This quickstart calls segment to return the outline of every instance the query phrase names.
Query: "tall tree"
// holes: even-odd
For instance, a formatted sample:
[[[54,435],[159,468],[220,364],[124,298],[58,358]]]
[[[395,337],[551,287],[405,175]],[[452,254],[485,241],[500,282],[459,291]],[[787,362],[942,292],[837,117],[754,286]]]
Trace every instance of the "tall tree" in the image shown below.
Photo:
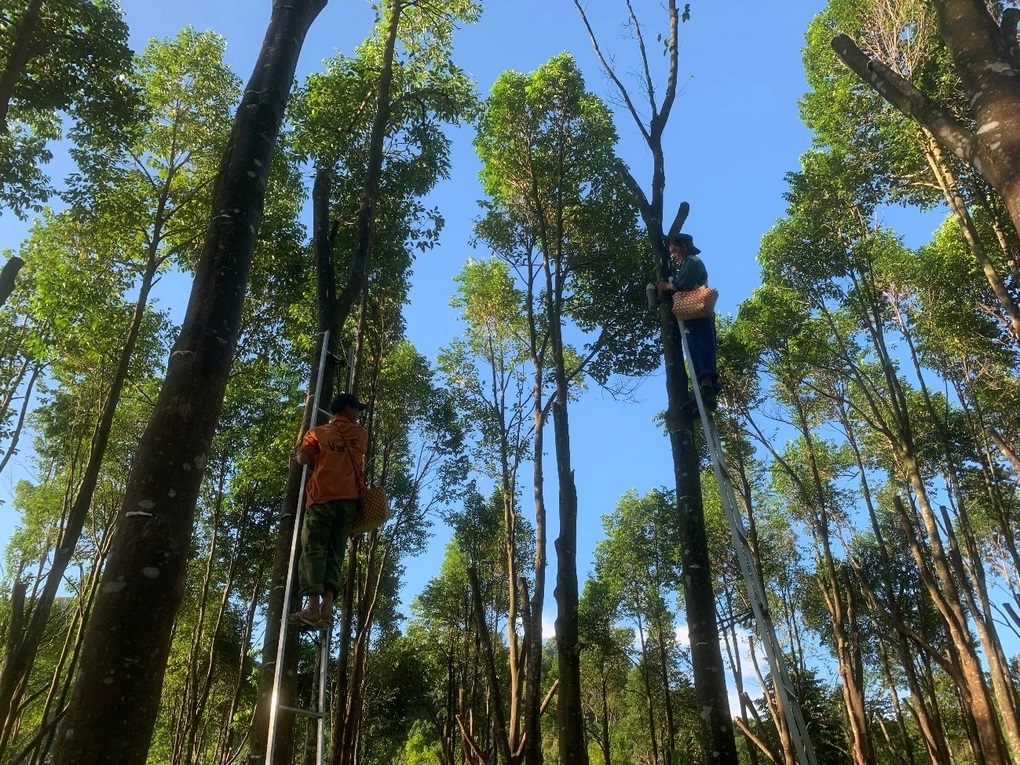
[[[1020,309],[1015,288],[1016,273],[1015,237],[1003,204],[986,179],[962,158],[945,149],[927,125],[908,117],[861,83],[855,72],[847,70],[828,44],[835,30],[853,36],[869,56],[888,63],[892,74],[914,83],[958,119],[965,120],[969,107],[967,96],[952,69],[952,61],[939,34],[934,10],[928,0],[914,0],[895,4],[880,0],[856,3],[833,0],[810,24],[804,58],[811,90],[800,103],[803,119],[816,132],[817,140],[857,155],[873,170],[878,187],[892,200],[929,207],[944,201],[965,239],[961,254],[970,251],[991,291],[990,311],[1014,343],[1020,342]],[[854,114],[853,120],[844,118],[848,111]]]
[[[451,304],[462,309],[465,330],[462,337],[440,352],[439,362],[456,395],[457,404],[475,447],[472,454],[476,469],[499,487],[493,499],[502,503],[503,558],[498,569],[505,572],[507,613],[506,634],[509,681],[505,689],[499,688],[506,707],[504,724],[493,732],[511,764],[520,760],[528,740],[525,731],[533,729],[532,718],[538,716],[538,706],[524,701],[535,697],[533,686],[542,682],[530,672],[533,630],[541,632],[540,619],[527,595],[530,588],[537,593],[536,571],[529,569],[522,545],[522,530],[526,525],[520,516],[520,470],[528,455],[528,443],[537,437],[527,414],[534,391],[528,386],[526,328],[524,316],[524,293],[516,287],[505,262],[495,259],[488,261],[469,261],[458,276],[459,292]],[[490,664],[494,678],[496,657],[491,649],[483,659]],[[472,588],[477,590],[478,576],[471,579]]]
[[[659,303],[660,336],[668,401],[666,424],[672,452],[676,487],[679,537],[683,552],[685,604],[693,655],[695,691],[701,708],[707,711],[700,718],[705,760],[709,763],[737,763],[737,753],[726,688],[705,524],[691,397],[678,324],[665,301]],[[680,231],[690,210],[686,202],[680,205],[670,226],[665,225],[665,198],[666,178],[663,139],[676,96],[679,55],[679,24],[689,18],[689,3],[681,11],[676,0],[668,0],[665,8],[667,33],[662,36],[666,56],[666,81],[660,98],[657,93],[642,25],[628,1],[628,23],[639,46],[640,87],[647,102],[640,106],[607,56],[603,53],[589,19],[579,0],[574,2],[589,33],[598,58],[652,154],[650,193],[646,193],[631,171],[621,161],[617,166],[640,211],[658,282],[666,279],[669,260],[663,237]],[[648,119],[643,118],[641,110],[647,108]]]
[[[629,288],[639,273],[635,214],[628,194],[614,171],[616,137],[608,111],[597,98],[585,92],[583,80],[572,58],[565,54],[554,58],[529,76],[506,71],[494,85],[474,143],[483,162],[482,181],[489,198],[486,216],[477,229],[505,257],[510,254],[531,273],[526,264],[535,263],[537,280],[527,282],[548,337],[548,362],[555,392],[551,404],[558,482],[560,535],[557,541],[556,624],[559,670],[558,712],[560,759],[566,763],[587,763],[581,702],[576,551],[577,498],[571,458],[569,412],[571,393],[585,375],[606,384],[612,375],[643,370],[649,366],[646,314],[639,307],[640,294]],[[584,350],[573,350],[563,338],[571,320],[589,336]]]
[[[886,278],[896,280],[895,274],[883,275],[880,267],[886,251],[899,245],[887,233],[875,229],[869,221],[875,198],[869,191],[869,170],[849,161],[838,151],[805,154],[803,172],[791,175],[790,218],[779,223],[763,242],[763,261],[771,282],[797,291],[801,309],[814,313],[815,348],[823,347],[831,359],[816,366],[827,371],[812,385],[812,396],[832,403],[848,397],[848,408],[868,426],[881,446],[873,446],[893,482],[909,493],[909,504],[896,497],[892,503],[900,520],[912,529],[908,547],[941,621],[951,638],[946,657],[933,650],[930,654],[953,679],[966,701],[961,710],[970,724],[975,758],[1004,762],[1002,732],[972,635],[959,569],[954,570],[953,533],[938,518],[929,471],[928,440],[922,435],[931,411],[919,419],[913,390],[898,372],[891,345],[899,328],[887,319]],[[977,580],[969,580],[968,587],[981,586]],[[979,610],[970,615],[980,620]]]
[[[120,155],[120,145],[92,146],[86,157],[79,148],[79,162],[89,175],[78,178],[72,196],[81,204],[74,214],[81,220],[75,228],[109,232],[91,246],[98,261],[108,264],[125,287],[137,278],[137,298],[90,446],[90,452],[53,557],[43,592],[33,604],[32,618],[15,653],[0,672],[0,720],[8,716],[13,688],[29,673],[53,603],[91,506],[114,420],[146,315],[150,292],[170,258],[185,259],[200,241],[201,229],[194,219],[206,213],[215,157],[227,135],[227,118],[238,88],[221,63],[222,43],[211,35],[197,36],[188,29],[173,42],[152,43],[138,62],[138,88],[145,95],[148,121],[134,127],[137,137],[127,156]],[[145,245],[139,253],[132,252],[138,234]],[[78,236],[67,243],[72,247],[86,245]],[[80,251],[71,256],[85,257]]]
[[[392,274],[410,268],[409,239],[425,249],[435,241],[440,223],[437,215],[423,209],[420,201],[447,171],[449,144],[438,125],[459,120],[475,101],[471,80],[450,61],[454,24],[476,19],[480,9],[470,0],[415,4],[394,0],[381,6],[378,27],[353,57],[340,56],[328,63],[326,73],[311,75],[295,102],[296,146],[317,168],[313,200],[313,250],[317,265],[316,328],[319,334],[329,331],[329,354],[321,382],[314,370],[307,390],[331,391],[338,386],[335,359],[344,337],[350,338],[348,320],[358,302],[365,302],[373,272],[382,265]],[[288,475],[276,552],[263,655],[275,656],[283,603],[283,588],[288,576],[289,554],[302,471],[294,462]],[[253,726],[253,758],[264,757],[276,660],[267,658],[262,667],[259,706]],[[298,438],[313,423],[312,398],[309,394]],[[283,752],[289,748],[293,719],[287,717],[279,744]],[[338,276],[333,253],[345,252],[346,273]],[[286,655],[296,656],[292,642]]]
[[[582,685],[589,740],[594,741],[601,751],[603,765],[612,765],[614,734],[628,704],[625,690],[630,661],[629,648],[636,643],[633,629],[616,626],[617,603],[606,583],[598,579],[590,578],[585,583],[579,608],[580,634],[586,648],[582,654]]]
[[[680,558],[675,539],[670,539],[667,531],[670,527],[669,514],[676,500],[667,492],[654,490],[641,498],[631,491],[619,500],[614,511],[603,519],[606,537],[596,548],[596,576],[618,602],[621,615],[632,621],[636,630],[641,656],[639,663],[643,678],[653,756],[657,762],[669,763],[674,760],[677,738],[675,689],[672,680],[679,649],[675,641],[674,615],[668,605],[671,596],[680,590]],[[656,706],[661,698],[661,720],[657,718]]]
[[[82,664],[55,753],[55,762],[65,765],[116,760],[125,764],[144,763],[155,720],[174,618],[180,603],[195,507],[205,461],[219,415],[240,321],[255,241],[263,209],[266,182],[298,58],[306,33],[326,1],[276,2],[254,73],[238,112],[213,193],[213,212],[186,315],[153,416],[139,443],[99,597],[85,639]],[[116,728],[132,733],[112,740],[107,733]]]

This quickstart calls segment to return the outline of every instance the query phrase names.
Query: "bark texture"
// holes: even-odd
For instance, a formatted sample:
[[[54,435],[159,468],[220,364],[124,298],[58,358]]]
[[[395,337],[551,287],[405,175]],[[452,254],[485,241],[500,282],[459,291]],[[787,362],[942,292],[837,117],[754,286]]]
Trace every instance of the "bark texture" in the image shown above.
[[[19,257],[13,255],[0,271],[0,306],[3,306],[10,295],[14,291],[16,276],[25,262]]]
[[[984,0],[934,0],[940,31],[969,100],[974,129],[955,119],[951,114],[883,62],[868,58],[850,37],[841,34],[833,38],[832,45],[837,54],[857,75],[902,112],[930,132],[943,146],[980,173],[1003,198],[1015,227],[1020,231],[1020,59],[1017,55],[1015,8],[1004,14],[1000,27]]]
[[[7,134],[10,105],[16,85],[22,75],[27,64],[32,57],[42,52],[44,46],[38,45],[36,50],[33,50],[33,40],[39,20],[44,0],[31,0],[18,20],[13,47],[0,74],[0,133]]]
[[[207,453],[219,416],[239,327],[257,233],[264,206],[269,169],[305,34],[327,0],[277,0],[255,69],[243,96],[214,189],[212,216],[184,323],[169,361],[167,375],[150,422],[140,441],[94,612],[85,636],[81,668],[58,739],[54,760],[59,765],[106,763],[142,765],[146,760],[160,699],[173,623],[182,598],[195,509]]]

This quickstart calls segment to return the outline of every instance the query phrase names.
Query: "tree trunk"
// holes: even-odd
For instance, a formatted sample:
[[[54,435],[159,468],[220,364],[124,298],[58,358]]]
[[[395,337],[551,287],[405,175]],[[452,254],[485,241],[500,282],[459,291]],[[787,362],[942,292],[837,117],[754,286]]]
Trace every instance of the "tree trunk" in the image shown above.
[[[963,583],[962,592],[980,640],[1005,737],[1014,759],[1020,758],[1020,722],[1017,715],[1017,696],[993,616],[982,555],[973,533],[967,499],[963,493],[959,466],[950,437],[931,397],[909,326],[895,298],[892,307],[908,350],[926,409],[941,448],[947,485],[957,513],[957,524],[964,541],[964,550],[958,544],[956,527],[943,507],[944,528],[947,532],[949,544],[949,560],[959,581]]]
[[[392,70],[398,25],[404,0],[393,0],[391,10],[392,16],[377,86],[378,94],[375,119],[372,127],[365,180],[356,225],[356,236],[347,283],[343,292],[337,295],[331,256],[332,245],[328,217],[331,170],[324,168],[318,170],[313,194],[315,250],[319,264],[318,332],[330,331],[329,352],[321,386],[323,391],[332,390],[336,374],[333,359],[339,347],[339,338],[351,309],[366,289],[370,263],[372,233],[375,221],[375,205],[381,181],[385,132],[389,122]],[[272,576],[273,586],[267,612],[267,625],[264,642],[264,656],[275,655],[280,638],[279,629],[284,599],[283,590],[289,574],[289,554],[302,472],[299,465],[292,462],[284,494],[284,512],[278,536]],[[259,685],[259,701],[253,726],[250,763],[263,762],[268,729],[275,660],[263,664]],[[292,742],[293,718],[286,714],[277,744],[282,753],[288,752]],[[298,438],[314,423],[314,413],[310,410],[311,396],[318,382],[314,370],[309,389],[309,402]],[[284,656],[295,656],[296,635],[291,634]],[[291,598],[297,594],[296,581]]]
[[[217,424],[236,342],[269,170],[304,36],[327,0],[276,0],[263,46],[240,107],[213,193],[213,212],[188,308],[151,421],[140,440],[96,606],[85,636],[82,665],[58,741],[54,761],[58,765],[111,763],[141,765],[145,762],[156,719],[174,619],[182,599],[195,510],[205,460]]]
[[[608,705],[608,680],[606,667],[603,666],[601,689],[601,712],[600,716],[601,730],[601,737],[600,746],[603,756],[603,765],[612,765],[611,756],[611,742],[610,725]]]
[[[947,203],[952,211],[963,235],[1004,315],[1004,325],[1015,343],[1020,344],[1020,309],[988,255],[971,216],[966,202],[960,193],[956,177],[944,157],[942,148],[927,131],[922,130],[925,156]]]
[[[894,497],[895,510],[908,529],[916,529],[909,542],[916,566],[949,635],[950,662],[943,665],[953,676],[965,701],[963,712],[976,734],[977,757],[990,764],[1007,762],[1001,731],[959,594],[959,587],[945,552],[920,465],[915,434],[905,393],[890,354],[882,317],[883,308],[873,287],[867,310],[859,315],[881,368],[886,388],[882,392],[883,404],[869,395],[869,403],[874,420],[881,424],[881,431],[888,443],[899,470],[917,501],[920,528],[906,511],[900,498]],[[836,321],[825,306],[820,306],[821,314],[828,321],[833,337],[856,384],[861,390],[870,391],[870,382],[856,364],[855,350],[847,347],[836,327]],[[850,273],[856,288],[865,294],[872,282],[869,274]]]
[[[506,724],[500,682],[496,669],[494,652],[486,620],[476,568],[472,566],[468,568],[467,572],[471,589],[474,618],[479,637],[483,663],[485,667],[491,694],[493,698],[492,710],[493,728],[498,749],[507,764],[514,763],[514,758],[511,749]]]
[[[918,541],[912,541],[912,551],[923,580],[941,615],[948,632],[950,650],[955,654],[960,673],[956,679],[964,701],[964,717],[972,721],[977,737],[978,751],[974,753],[981,761],[990,765],[1007,765],[1009,759],[1004,749],[998,720],[985,683],[984,671],[974,649],[972,637],[967,628],[962,606],[955,594],[955,583],[950,579],[951,571],[942,546],[932,513],[926,497],[919,497],[924,530],[931,544],[923,552]],[[910,458],[906,465],[912,486],[917,491],[919,484],[919,474],[916,466]],[[901,518],[907,519],[906,510],[900,496],[894,496],[894,504]]]
[[[348,550],[346,564],[347,572],[339,622],[338,655],[336,665],[336,678],[332,712],[334,717],[328,761],[336,765],[342,761],[349,693],[349,686],[354,607],[356,588],[355,584],[359,541],[356,537]]]
[[[655,635],[659,652],[659,664],[660,680],[663,688],[666,731],[663,740],[663,762],[668,765],[673,762],[675,750],[676,732],[673,709],[672,693],[670,689],[667,644],[664,638],[665,631],[662,624],[655,624]]]
[[[17,423],[7,448],[0,462],[0,474],[5,469],[10,460],[17,452],[17,448],[24,426],[34,386],[45,365],[37,361],[32,366],[32,371],[22,401]]]
[[[246,677],[246,668],[249,662],[248,656],[252,641],[252,636],[264,569],[260,569],[256,575],[248,605],[243,631],[239,645],[233,689],[229,704],[222,716],[221,735],[217,747],[217,755],[213,762],[224,765],[233,761],[233,752],[244,743],[236,741],[234,718],[239,704]]]
[[[329,199],[332,186],[332,170],[318,168],[313,189],[313,248],[317,270],[317,328],[319,335],[316,357],[311,360],[311,372],[303,419],[295,440],[295,446],[301,443],[304,433],[316,423],[318,414],[314,409],[314,391],[319,388],[321,399],[327,399],[335,386],[336,368],[335,357],[340,345],[339,333],[331,331],[337,307],[335,270],[333,260],[329,213]],[[264,658],[259,677],[259,698],[252,727],[249,762],[255,763],[265,760],[277,652],[286,584],[290,574],[290,554],[303,471],[295,461],[291,461],[284,492],[281,522],[277,533],[263,647]],[[280,690],[279,701],[285,705],[294,707],[298,640],[297,632],[292,630],[286,635],[284,685]],[[285,714],[277,720],[278,731],[276,745],[281,761],[289,761],[287,754],[292,750],[295,720],[292,714]],[[291,586],[291,603],[300,598],[296,576]],[[318,354],[324,351],[328,354],[319,380]],[[326,331],[329,337],[325,350],[322,344]]]
[[[981,0],[935,0],[940,33],[951,55],[970,102],[972,115],[977,127],[974,133],[976,153],[972,163],[976,170],[985,176],[1002,197],[1010,213],[1015,229],[1020,232],[1020,83],[1017,57],[1009,52],[1016,47],[1016,25],[1004,24],[1001,30],[991,15],[988,4]]]
[[[230,601],[239,558],[238,551],[243,541],[249,508],[246,502],[241,511],[241,516],[238,520],[238,528],[234,543],[234,553],[229,556],[229,564],[223,584],[223,588],[215,620],[210,631],[210,644],[206,652],[205,673],[201,680],[195,705],[194,720],[209,720],[206,710],[213,687],[224,620]],[[189,762],[197,763],[202,760],[202,747],[192,731],[189,743]]]
[[[707,762],[712,765],[739,762],[729,708],[716,614],[715,599],[704,517],[698,453],[695,443],[689,404],[688,379],[682,356],[680,329],[667,304],[660,307],[668,400],[666,418],[672,450],[678,507],[677,529],[682,557],[682,578],[690,640],[696,700],[700,711],[701,739]]]
[[[651,748],[651,765],[659,765],[660,761],[656,720],[654,702],[654,693],[651,685],[650,668],[650,662],[644,628],[640,612],[636,615],[638,639],[641,657],[641,678],[644,686],[649,740]]]
[[[961,505],[959,509],[959,523],[967,553],[966,562],[947,511],[943,507],[943,521],[948,535],[950,560],[961,582],[970,585],[963,588],[967,606],[978,634],[998,712],[998,716],[1007,745],[1013,755],[1013,761],[1020,757],[1020,727],[1018,727],[1016,690],[1013,684],[1008,665],[996,627],[984,572],[965,506]]]
[[[569,390],[561,331],[561,317],[558,303],[562,300],[562,277],[560,271],[553,277],[549,264],[552,255],[546,247],[546,297],[556,390],[552,413],[559,493],[559,536],[555,543],[557,554],[557,575],[554,593],[557,603],[556,633],[558,666],[560,685],[557,705],[559,754],[562,765],[588,765],[588,758],[580,684],[580,643],[578,631],[577,526],[577,498],[571,461],[568,410]]]
[[[61,656],[61,662],[54,671],[50,694],[43,710],[43,728],[49,729],[33,753],[30,765],[42,765],[49,762],[49,757],[61,718],[66,711],[66,704],[77,669],[83,644],[85,630],[97,596],[103,567],[109,552],[115,518],[111,515],[107,526],[103,529],[87,584],[79,594],[74,622],[68,632],[75,633],[69,657]],[[23,762],[20,755],[16,761]]]
[[[0,133],[4,134],[8,133],[8,116],[12,97],[18,81],[21,77],[28,62],[33,56],[33,38],[39,21],[43,0],[31,0],[18,21],[14,42],[2,72],[0,72]]]
[[[949,756],[942,727],[934,723],[915,668],[914,654],[911,650],[909,631],[904,622],[895,593],[890,582],[884,579],[881,583],[885,601],[893,610],[888,613],[873,590],[869,576],[858,570],[858,579],[873,611],[878,615],[894,630],[893,648],[910,692],[913,703],[911,707],[921,735],[933,765],[949,765]],[[858,445],[854,428],[845,409],[841,406],[837,411],[857,466],[862,494],[885,571],[894,571],[898,567],[892,563],[899,557],[897,552],[889,549],[873,503],[871,490],[867,479],[868,471]],[[882,651],[883,662],[886,651]]]
[[[3,695],[0,699],[5,704],[0,709],[0,754],[1,757],[13,732],[17,718],[16,709],[18,690],[21,686],[21,676],[6,672],[9,665],[13,665],[18,651],[23,644],[25,629],[24,624],[27,583],[16,579],[12,587],[10,620],[7,626],[6,644],[4,654],[3,673],[0,677],[0,691]]]
[[[698,706],[703,755],[707,765],[736,765],[739,761],[728,701],[703,511],[698,452],[694,444],[692,419],[689,406],[687,373],[683,362],[680,329],[668,306],[663,302],[659,308],[668,405],[666,415],[677,491],[678,537],[683,556],[682,575],[692,653],[695,694]],[[676,0],[667,0],[666,9],[669,34],[664,36],[668,65],[666,86],[661,104],[655,104],[653,91],[648,90],[651,112],[646,124],[612,65],[602,54],[580,0],[574,2],[585,24],[602,67],[618,90],[650,150],[652,159],[651,196],[647,197],[624,163],[617,164],[620,175],[635,200],[648,236],[659,280],[667,278],[668,254],[663,243],[663,234],[680,232],[689,209],[686,202],[681,204],[668,231],[663,231],[664,195],[666,179],[662,140],[675,100],[677,83],[680,15]],[[645,73],[651,71],[643,43],[641,50]],[[640,29],[631,9],[631,20],[640,42]]]
[[[20,257],[12,256],[0,271],[0,308],[4,305],[7,299],[14,290],[16,277],[24,263]]]
[[[818,463],[814,440],[802,399],[795,389],[790,391],[796,412],[796,425],[805,444],[811,475],[811,487],[802,486],[802,493],[807,504],[817,545],[821,548],[817,556],[824,568],[824,576],[818,575],[817,582],[830,616],[843,698],[849,725],[850,754],[855,765],[873,765],[875,759],[869,730],[861,648],[855,616],[856,609],[854,588],[841,575],[831,549],[830,540],[834,535],[830,525],[830,513],[825,499],[827,493]],[[791,478],[799,483],[797,475],[791,471]]]
[[[534,591],[528,607],[530,618],[526,627],[525,648],[526,654],[524,716],[525,765],[542,765],[544,760],[541,729],[543,631],[542,627],[547,561],[547,517],[544,475],[545,445],[544,436],[549,410],[544,399],[545,381],[545,355],[535,307],[535,271],[533,258],[528,258],[529,267],[527,313],[529,336],[529,348],[533,369],[533,439],[532,448],[533,490],[535,518]]]
[[[140,333],[148,298],[155,274],[155,260],[150,253],[147,269],[143,275],[127,337],[92,440],[89,456],[78,491],[69,512],[49,569],[42,592],[34,604],[31,621],[17,648],[4,664],[0,679],[0,720],[6,719],[11,711],[12,689],[30,675],[48,621],[52,606],[85,524],[99,480],[103,460],[109,441],[117,408],[128,377],[131,360]],[[4,748],[3,736],[0,732],[0,755]],[[36,372],[30,383],[34,383]]]

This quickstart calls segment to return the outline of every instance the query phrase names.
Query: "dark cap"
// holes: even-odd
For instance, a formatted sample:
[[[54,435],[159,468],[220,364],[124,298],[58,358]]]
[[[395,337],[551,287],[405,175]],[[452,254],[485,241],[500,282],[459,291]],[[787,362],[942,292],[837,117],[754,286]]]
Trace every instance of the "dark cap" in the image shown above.
[[[341,412],[346,406],[352,406],[360,410],[364,410],[368,408],[366,404],[360,402],[354,393],[341,393],[333,398],[330,404],[330,411],[334,414]]]
[[[695,255],[699,254],[702,251],[694,245],[693,237],[689,234],[683,233],[678,233],[667,238],[667,243],[686,248],[688,252]]]

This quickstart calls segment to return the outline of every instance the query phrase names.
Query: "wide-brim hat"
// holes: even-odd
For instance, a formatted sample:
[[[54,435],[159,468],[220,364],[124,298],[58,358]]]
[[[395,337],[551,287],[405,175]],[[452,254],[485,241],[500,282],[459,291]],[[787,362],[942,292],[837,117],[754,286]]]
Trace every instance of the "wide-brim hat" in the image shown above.
[[[334,414],[338,413],[348,406],[352,406],[360,410],[368,409],[368,405],[359,401],[355,394],[349,393],[341,393],[333,398],[330,404],[330,411]]]
[[[694,241],[692,235],[684,233],[679,233],[667,238],[667,243],[679,246],[686,248],[688,252],[695,255],[699,254],[702,251],[694,245]]]

